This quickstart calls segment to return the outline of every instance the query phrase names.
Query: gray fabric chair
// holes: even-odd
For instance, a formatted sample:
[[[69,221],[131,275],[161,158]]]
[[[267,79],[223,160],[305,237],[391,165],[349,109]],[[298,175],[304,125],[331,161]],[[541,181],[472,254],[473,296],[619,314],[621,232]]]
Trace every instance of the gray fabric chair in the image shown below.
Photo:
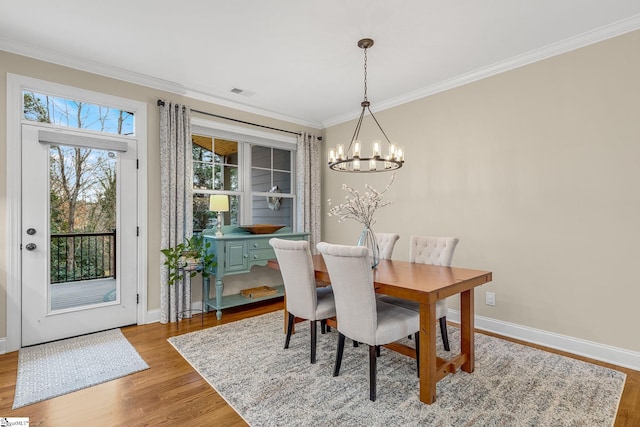
[[[412,235],[410,239],[410,262],[427,264],[445,266],[451,266],[451,264],[455,249],[459,241],[457,237],[437,237]],[[446,315],[448,310],[446,300],[439,300],[436,304],[436,317],[439,321],[443,344],[446,351],[450,351],[446,322]],[[382,296],[378,299],[388,303],[395,304],[419,312],[419,304],[415,302],[398,298],[386,296]]]
[[[323,255],[331,281],[334,293],[337,316],[337,327],[339,335],[336,359],[333,375],[338,377],[344,348],[345,337],[369,345],[370,400],[376,401],[376,385],[377,351],[379,346],[393,342],[412,334],[415,336],[417,350],[419,347],[419,313],[399,306],[378,301],[375,295],[373,284],[373,275],[367,247],[335,245],[321,242],[317,246],[318,251]],[[419,353],[416,359],[419,369]]]
[[[396,243],[399,238],[399,235],[394,233],[375,233],[376,238],[379,250],[379,255],[380,259],[391,259],[394,248]]]
[[[272,238],[268,242],[274,249],[280,268],[285,288],[287,319],[287,330],[284,348],[288,348],[294,323],[296,317],[309,320],[311,333],[311,363],[316,363],[317,321],[323,321],[336,316],[333,292],[331,287],[316,287],[315,274],[308,241],[295,241],[276,238]]]

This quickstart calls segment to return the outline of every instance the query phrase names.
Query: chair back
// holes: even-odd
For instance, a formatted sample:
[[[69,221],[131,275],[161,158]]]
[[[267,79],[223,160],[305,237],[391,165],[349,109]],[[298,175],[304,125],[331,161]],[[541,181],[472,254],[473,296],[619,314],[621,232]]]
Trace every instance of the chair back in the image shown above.
[[[451,266],[453,255],[459,239],[455,237],[439,237],[412,235],[410,238],[410,262],[428,264],[442,266]]]
[[[275,238],[270,238],[269,243],[274,249],[284,283],[286,299],[286,307],[287,311],[296,316],[311,320],[316,320],[317,296],[314,269],[308,241],[297,241]]]
[[[394,233],[375,233],[376,238],[379,249],[379,255],[380,259],[391,259],[394,248],[396,243],[399,238],[399,235]]]
[[[331,280],[335,301],[338,329],[342,334],[356,341],[371,343],[375,342],[375,334],[377,326],[377,314],[376,301],[373,283],[373,276],[368,248],[360,246],[349,246],[330,244],[321,241],[317,246],[318,251],[322,254]]]

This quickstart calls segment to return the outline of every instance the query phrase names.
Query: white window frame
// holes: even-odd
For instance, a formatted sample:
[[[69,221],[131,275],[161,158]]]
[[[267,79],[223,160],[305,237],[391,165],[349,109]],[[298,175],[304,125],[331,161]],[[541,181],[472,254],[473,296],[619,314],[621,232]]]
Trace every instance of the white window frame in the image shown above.
[[[191,118],[192,133],[217,138],[237,141],[239,145],[239,191],[212,190],[210,194],[222,194],[237,195],[241,196],[240,211],[238,221],[242,224],[250,224],[252,220],[252,196],[263,194],[250,191],[251,173],[251,152],[249,144],[254,144],[274,148],[288,150],[292,152],[291,166],[292,182],[292,201],[293,207],[292,230],[297,230],[297,216],[296,171],[295,154],[297,150],[297,138],[289,136],[266,132],[222,123],[199,118]],[[271,193],[264,193],[265,197]]]

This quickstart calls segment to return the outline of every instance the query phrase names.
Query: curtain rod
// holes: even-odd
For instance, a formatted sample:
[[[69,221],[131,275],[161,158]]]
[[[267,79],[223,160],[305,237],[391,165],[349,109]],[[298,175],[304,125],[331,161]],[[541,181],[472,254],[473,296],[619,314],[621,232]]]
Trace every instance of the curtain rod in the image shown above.
[[[299,136],[301,135],[301,133],[277,128],[276,128],[254,123],[232,118],[219,115],[211,113],[193,109],[190,111],[197,113],[218,118],[232,121],[253,126],[264,128],[277,131],[293,134]],[[165,102],[159,98],[157,101],[157,106],[164,106]],[[322,140],[322,137],[317,137],[318,140]]]

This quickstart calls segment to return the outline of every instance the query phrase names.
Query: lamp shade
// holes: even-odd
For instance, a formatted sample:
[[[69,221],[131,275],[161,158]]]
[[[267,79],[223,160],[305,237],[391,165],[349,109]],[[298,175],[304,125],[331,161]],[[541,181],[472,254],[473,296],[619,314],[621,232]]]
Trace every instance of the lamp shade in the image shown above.
[[[229,200],[227,195],[210,195],[210,203],[209,210],[217,212],[229,212]]]

